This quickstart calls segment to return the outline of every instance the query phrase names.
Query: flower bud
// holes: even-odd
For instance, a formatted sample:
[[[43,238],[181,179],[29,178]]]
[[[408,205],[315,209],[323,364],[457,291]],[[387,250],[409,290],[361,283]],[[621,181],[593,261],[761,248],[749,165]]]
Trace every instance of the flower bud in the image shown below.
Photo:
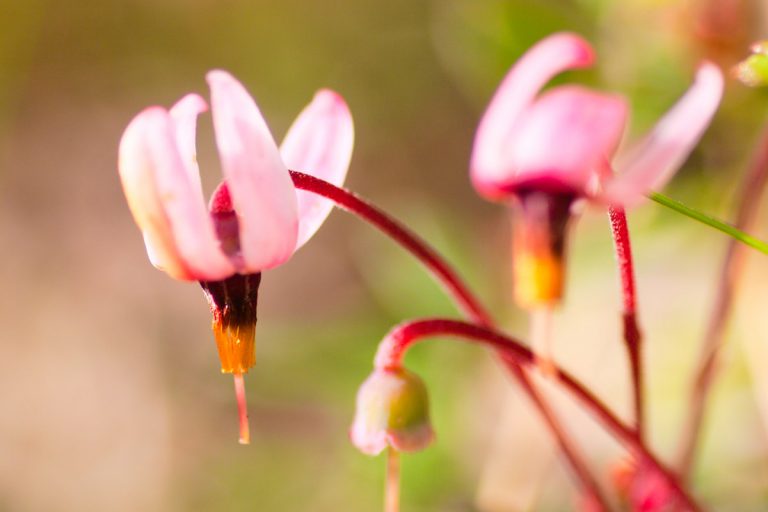
[[[388,446],[400,452],[409,452],[418,451],[427,447],[434,437],[429,416],[428,394],[423,381],[416,375],[402,368],[376,369],[361,386],[357,395],[355,419],[350,430],[350,437],[353,444],[364,453],[376,456]]]
[[[754,43],[750,46],[750,50],[755,54],[760,54],[768,56],[768,40],[761,40],[763,41],[758,41]]]
[[[751,49],[753,54],[735,66],[733,73],[735,77],[744,84],[751,87],[759,87],[768,85],[768,41],[761,41],[752,45]]]

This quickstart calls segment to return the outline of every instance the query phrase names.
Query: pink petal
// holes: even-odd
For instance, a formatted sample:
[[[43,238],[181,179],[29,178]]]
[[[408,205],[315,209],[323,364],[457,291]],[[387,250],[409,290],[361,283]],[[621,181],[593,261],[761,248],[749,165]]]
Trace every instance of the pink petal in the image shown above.
[[[723,78],[718,66],[705,61],[699,68],[694,83],[686,93],[677,103],[657,124],[638,146],[633,149],[625,159],[626,163],[617,165],[622,171],[606,187],[603,197],[608,202],[630,206],[639,203],[649,191],[662,187],[669,181],[688,156],[709,124],[719,104],[723,90]]]
[[[517,123],[520,115],[534,99],[540,90],[551,78],[565,70],[590,66],[594,59],[594,54],[588,43],[576,35],[568,33],[560,33],[549,36],[535,45],[519,59],[506,76],[493,98],[481,121],[476,135],[471,163],[471,177],[474,185],[478,192],[491,198],[498,198],[501,194],[498,183],[507,183],[517,170],[511,165],[507,149],[512,131]]]
[[[142,232],[149,258],[153,265],[177,279],[194,279],[177,251],[169,223],[159,198],[154,178],[154,169],[147,150],[146,129],[154,110],[161,110],[159,106],[144,111],[135,117],[127,127],[120,141],[118,167],[122,185],[130,209],[137,224]]]
[[[627,104],[621,96],[598,93],[576,86],[564,86],[549,90],[522,113],[506,149],[506,159],[517,171],[513,181],[523,181],[536,178],[553,178],[557,181],[573,187],[579,192],[586,194],[588,183],[604,162],[612,157],[621,138],[627,117]]]
[[[349,431],[350,442],[356,447],[365,454],[374,456],[380,454],[388,445],[388,435],[386,430],[378,429],[374,429],[364,421],[360,419],[356,419]]]
[[[221,251],[202,197],[185,168],[176,145],[176,130],[169,114],[163,108],[153,107],[139,114],[128,127],[121,142],[119,167],[122,181],[131,210],[144,235],[150,259],[154,264],[176,278],[194,280],[217,280],[225,278],[234,272],[234,268]]]
[[[176,103],[169,111],[175,127],[177,145],[186,170],[191,180],[202,195],[202,187],[196,153],[196,128],[198,115],[207,110],[207,105],[204,99],[196,94],[188,94]]]
[[[354,130],[352,118],[348,108],[342,97],[330,90],[319,90],[309,105],[303,110],[289,130],[280,148],[280,152],[285,163],[290,169],[308,173],[340,187],[343,183],[351,160],[354,138]],[[332,210],[333,203],[322,197],[305,191],[296,190],[298,206],[299,230],[297,248],[301,247],[316,232]]]
[[[228,185],[239,221],[240,240],[245,272],[256,272],[276,266],[290,258],[296,246],[298,228],[295,191],[290,177],[281,159],[276,145],[256,104],[241,84],[227,72],[216,70],[208,73],[207,78],[211,91],[211,101],[216,138],[225,179]]]

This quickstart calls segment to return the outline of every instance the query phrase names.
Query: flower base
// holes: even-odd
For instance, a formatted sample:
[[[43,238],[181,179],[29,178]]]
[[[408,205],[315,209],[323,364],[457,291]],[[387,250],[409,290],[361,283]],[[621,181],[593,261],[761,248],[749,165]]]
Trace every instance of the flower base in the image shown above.
[[[564,256],[565,239],[573,196],[569,194],[535,191],[522,191],[517,194],[513,209],[512,263],[515,301],[522,307],[529,309],[555,305],[559,302],[563,294],[565,265]]]
[[[255,344],[258,291],[261,279],[261,273],[243,275],[237,274],[222,281],[201,283],[210,305],[213,316],[212,326],[221,364],[222,373],[245,374],[255,363]]]

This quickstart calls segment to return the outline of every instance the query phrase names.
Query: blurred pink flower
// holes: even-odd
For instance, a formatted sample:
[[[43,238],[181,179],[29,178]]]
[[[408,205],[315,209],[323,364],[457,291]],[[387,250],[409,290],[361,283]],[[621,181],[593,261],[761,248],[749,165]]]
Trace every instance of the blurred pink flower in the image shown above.
[[[624,459],[612,469],[612,476],[613,484],[624,504],[631,510],[637,512],[673,512],[681,510],[673,491],[660,475],[651,468],[644,464],[639,464],[633,459]]]
[[[619,95],[603,93],[572,85],[555,87],[541,94],[540,90],[552,77],[565,70],[589,67],[594,62],[594,52],[587,42],[575,34],[559,33],[550,36],[536,44],[512,67],[494,96],[478,128],[471,163],[471,178],[476,189],[489,199],[503,199],[518,190],[536,189],[596,198],[614,204],[633,205],[652,189],[663,186],[673,175],[687,157],[709,123],[719,103],[723,86],[722,74],[715,65],[705,62],[699,67],[694,84],[638,145],[627,153],[618,167],[620,171],[614,178],[610,162],[624,133],[628,110],[626,100]]]
[[[156,106],[147,108],[136,116],[124,131],[119,150],[119,174],[133,216],[142,232],[150,261],[176,279],[217,282],[237,274],[253,274],[282,264],[316,232],[332,208],[331,203],[310,193],[294,189],[288,168],[305,171],[339,186],[344,181],[353,148],[353,124],[347,105],[340,96],[329,90],[320,90],[291,127],[279,150],[256,104],[241,84],[227,72],[216,70],[208,73],[215,133],[225,182],[220,185],[211,202],[211,212],[206,209],[196,158],[196,118],[208,108],[203,98],[195,94],[185,96],[169,110]]]

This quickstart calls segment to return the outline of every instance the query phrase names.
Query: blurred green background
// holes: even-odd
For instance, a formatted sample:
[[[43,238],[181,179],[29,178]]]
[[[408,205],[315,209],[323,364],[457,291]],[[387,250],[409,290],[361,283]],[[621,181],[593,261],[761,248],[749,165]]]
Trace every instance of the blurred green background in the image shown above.
[[[335,212],[315,238],[286,265],[265,274],[260,299],[257,366],[247,378],[253,444],[239,447],[232,381],[219,373],[207,306],[198,286],[173,281],[151,267],[122,195],[116,172],[117,143],[130,118],[149,104],[169,105],[188,91],[205,92],[204,73],[211,68],[227,68],[251,90],[278,140],[318,87],[331,87],[346,97],[356,122],[356,148],[347,184],[412,227],[449,257],[512,334],[525,335],[525,316],[510,302],[507,210],[481,200],[468,183],[467,164],[476,123],[502,75],[528,46],[554,30],[577,30],[596,45],[598,67],[564,77],[629,96],[633,109],[629,140],[645,131],[688,87],[697,61],[709,57],[727,68],[746,55],[748,42],[766,34],[766,6],[756,0],[483,0],[385,1],[108,0],[104,1],[0,0],[0,280],[0,511],[295,511],[380,510],[385,462],[358,454],[346,439],[356,390],[369,371],[377,342],[397,321],[427,315],[457,316],[451,304],[418,265],[391,242],[345,213]],[[429,383],[438,443],[404,460],[403,511],[572,510],[575,492],[534,413],[486,352],[450,341],[415,347],[408,363]],[[638,270],[641,320],[648,342],[651,443],[664,458],[673,454],[698,343],[707,318],[725,237],[649,203],[630,213]],[[764,257],[752,254],[729,334],[729,344],[694,489],[715,508],[732,511],[765,510],[768,499],[768,447],[761,412],[768,416],[768,332],[764,309],[768,267]],[[572,234],[568,299],[555,318],[556,358],[580,376],[623,415],[628,412],[626,365],[620,339],[618,287],[607,220],[599,208],[587,208]],[[732,218],[736,187],[768,111],[768,96],[731,82],[715,122],[667,193],[722,218]],[[620,449],[566,399],[549,390],[603,482]],[[201,169],[209,192],[219,175],[210,119],[204,116],[199,136]],[[753,230],[766,239],[765,221]]]

